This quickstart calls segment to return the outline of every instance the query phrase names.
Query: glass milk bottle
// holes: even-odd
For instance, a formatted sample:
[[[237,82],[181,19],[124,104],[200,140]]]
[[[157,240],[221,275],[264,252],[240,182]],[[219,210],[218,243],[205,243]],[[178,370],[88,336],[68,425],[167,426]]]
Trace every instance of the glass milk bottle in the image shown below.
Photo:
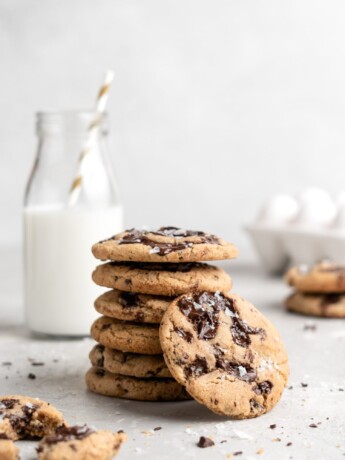
[[[24,216],[25,302],[27,324],[31,332],[59,336],[88,336],[93,319],[98,316],[93,307],[94,300],[103,290],[92,283],[91,274],[97,263],[91,252],[92,244],[123,230],[123,215],[117,188],[108,163],[106,117],[105,115],[94,140],[92,149],[85,160],[85,169],[78,198],[73,206],[69,205],[71,183],[76,176],[79,156],[87,139],[89,126],[94,116],[93,112],[46,112],[37,114],[38,151],[25,193]]]

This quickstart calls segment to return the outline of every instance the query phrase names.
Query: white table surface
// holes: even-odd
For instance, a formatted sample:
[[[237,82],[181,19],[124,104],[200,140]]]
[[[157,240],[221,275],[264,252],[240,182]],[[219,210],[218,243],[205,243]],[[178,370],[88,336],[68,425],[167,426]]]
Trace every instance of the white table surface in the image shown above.
[[[1,253],[0,282],[0,394],[23,394],[47,400],[61,410],[69,423],[85,423],[98,428],[115,430],[124,429],[128,435],[128,440],[119,455],[118,459],[226,459],[236,452],[243,452],[233,458],[240,459],[330,459],[345,458],[345,324],[345,320],[314,319],[287,313],[282,309],[282,300],[289,291],[280,279],[270,279],[253,265],[244,265],[239,261],[229,263],[224,266],[234,279],[234,291],[244,296],[265,313],[280,331],[285,341],[290,359],[291,373],[289,385],[279,403],[270,413],[256,419],[240,421],[234,421],[214,414],[196,402],[160,403],[135,402],[98,396],[87,391],[84,384],[84,374],[88,367],[88,353],[93,343],[91,339],[63,341],[35,339],[24,328],[23,321],[20,261],[18,254]],[[19,442],[23,460],[35,458],[35,442]],[[215,447],[204,449],[197,448],[196,443],[201,435],[213,437]],[[29,359],[43,362],[44,366],[33,367]],[[316,330],[305,330],[305,325],[315,325]],[[31,371],[37,378],[31,381],[27,376]],[[311,428],[309,424],[317,424],[318,428]],[[163,427],[158,431],[152,431],[156,427]],[[269,427],[276,423],[275,430]],[[11,361],[11,366],[3,365]]]

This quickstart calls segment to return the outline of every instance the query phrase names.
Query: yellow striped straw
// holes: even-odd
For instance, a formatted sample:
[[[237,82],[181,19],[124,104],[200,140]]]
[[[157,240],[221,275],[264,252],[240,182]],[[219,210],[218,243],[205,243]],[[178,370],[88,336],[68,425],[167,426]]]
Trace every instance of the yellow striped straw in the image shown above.
[[[78,168],[77,173],[73,180],[70,188],[68,205],[71,207],[77,203],[81,190],[85,173],[85,160],[92,152],[98,133],[99,128],[102,121],[102,116],[105,110],[109,95],[110,87],[114,77],[113,71],[107,70],[104,80],[98,94],[93,118],[88,128],[88,134],[87,139],[82,149],[78,158]]]

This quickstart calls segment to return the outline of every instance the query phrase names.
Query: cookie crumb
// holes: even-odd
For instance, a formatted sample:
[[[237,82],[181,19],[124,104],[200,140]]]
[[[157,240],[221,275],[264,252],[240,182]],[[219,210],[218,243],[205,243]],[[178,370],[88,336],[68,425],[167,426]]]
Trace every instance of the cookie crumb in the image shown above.
[[[237,451],[232,454],[235,456],[239,456],[243,454],[243,451]]]
[[[268,427],[271,429],[275,429],[277,425],[276,424],[272,424]]]
[[[12,362],[2,362],[2,365],[5,366],[12,366]]]
[[[308,426],[312,428],[316,428],[319,426],[317,424],[313,423]]]
[[[316,324],[305,324],[303,329],[306,331],[316,331],[317,328]]]
[[[278,438],[273,438],[272,441],[275,442],[281,442],[281,438],[277,437]]]
[[[256,454],[261,455],[263,455],[265,451],[264,452],[264,448],[259,448],[256,453]]]
[[[29,373],[27,377],[32,380],[36,379],[36,375],[32,373]]]
[[[222,443],[220,444],[225,443],[227,442],[227,440],[223,440],[219,442]]]
[[[292,444],[292,442],[289,442],[285,445],[287,446],[291,446]]]
[[[309,384],[301,382],[301,386],[304,388],[309,386],[307,385]]]
[[[213,444],[215,444],[213,440],[207,437],[201,436],[197,444],[197,446],[201,448],[205,448],[210,447],[215,445]]]
[[[31,363],[32,366],[44,366],[45,364],[46,363],[33,361]]]
[[[157,431],[158,431],[162,429],[162,427],[158,426],[160,427],[156,427],[152,430]]]

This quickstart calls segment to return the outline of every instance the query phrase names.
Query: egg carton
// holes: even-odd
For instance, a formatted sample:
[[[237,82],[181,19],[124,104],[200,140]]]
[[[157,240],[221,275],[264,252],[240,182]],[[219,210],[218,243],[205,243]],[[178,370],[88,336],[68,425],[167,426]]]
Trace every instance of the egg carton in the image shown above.
[[[244,227],[250,236],[265,270],[271,273],[282,273],[289,265],[312,264],[318,261],[327,259],[338,263],[345,264],[345,193],[340,194],[337,200],[333,200],[326,191],[316,188],[310,188],[303,191],[297,198],[287,195],[278,195],[273,197],[264,205],[255,222]]]

